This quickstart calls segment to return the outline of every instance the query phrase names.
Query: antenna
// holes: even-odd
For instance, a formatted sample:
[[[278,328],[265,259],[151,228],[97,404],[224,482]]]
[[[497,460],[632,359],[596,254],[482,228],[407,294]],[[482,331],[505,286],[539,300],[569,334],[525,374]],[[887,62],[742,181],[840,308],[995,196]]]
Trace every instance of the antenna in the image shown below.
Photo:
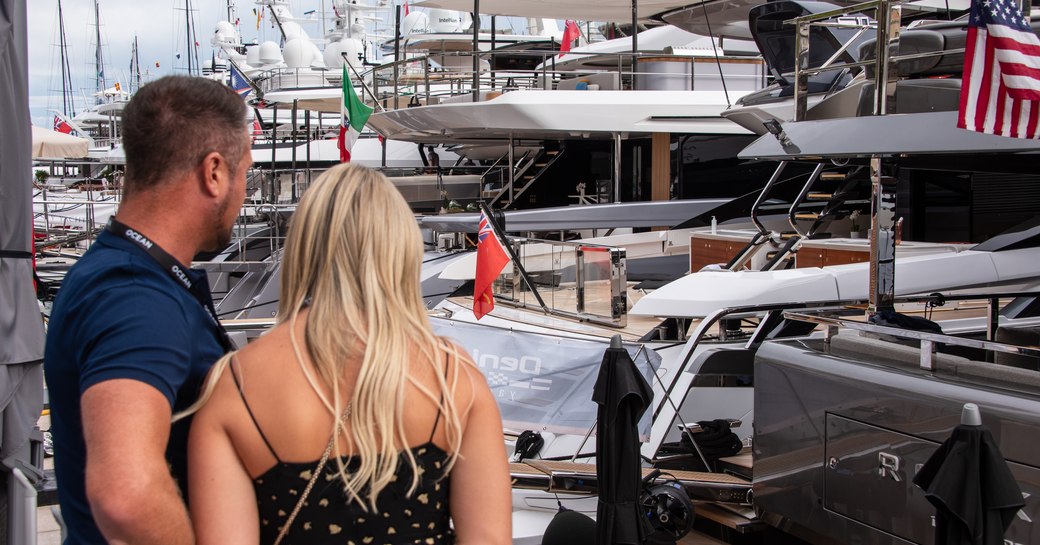
[[[725,76],[723,72],[716,43],[715,37],[711,29],[710,18],[703,3],[701,5],[707,27],[712,44],[712,48],[717,67],[728,107],[732,107],[732,103],[730,100],[725,80]],[[721,45],[721,37],[719,42]]]

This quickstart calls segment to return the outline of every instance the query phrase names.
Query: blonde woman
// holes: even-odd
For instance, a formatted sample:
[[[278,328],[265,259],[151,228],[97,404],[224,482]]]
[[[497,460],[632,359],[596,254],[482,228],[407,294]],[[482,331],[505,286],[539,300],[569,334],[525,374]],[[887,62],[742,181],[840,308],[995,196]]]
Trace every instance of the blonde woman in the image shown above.
[[[432,333],[420,295],[421,237],[407,203],[380,172],[343,164],[327,171],[306,193],[292,219],[283,262],[278,323],[268,334],[218,363],[197,406],[189,443],[189,505],[199,544],[465,544],[495,545],[511,542],[511,494],[500,416],[488,384],[464,351]]]

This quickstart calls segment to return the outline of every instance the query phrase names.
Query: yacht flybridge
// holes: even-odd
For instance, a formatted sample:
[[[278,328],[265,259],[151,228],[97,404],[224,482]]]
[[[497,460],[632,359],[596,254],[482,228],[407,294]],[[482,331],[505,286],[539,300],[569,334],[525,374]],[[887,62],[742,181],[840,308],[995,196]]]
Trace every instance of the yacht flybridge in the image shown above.
[[[932,543],[932,507],[912,482],[918,468],[958,424],[962,404],[977,403],[1021,488],[1026,505],[1005,536],[1013,543],[1030,543],[1040,537],[1029,521],[1036,517],[1040,459],[1015,430],[1035,429],[1040,401],[1040,266],[1040,182],[1032,166],[1040,143],[972,133],[955,128],[955,104],[946,98],[959,90],[956,36],[965,23],[916,23],[904,45],[880,48],[868,37],[880,26],[893,31],[880,42],[895,41],[897,27],[873,23],[892,17],[889,2],[876,2],[841,20],[816,3],[778,2],[791,12],[790,41],[771,40],[777,49],[793,43],[795,29],[820,26],[828,37],[844,36],[854,54],[842,60],[833,50],[785,75],[793,93],[788,114],[765,116],[762,134],[740,156],[781,162],[744,217],[709,229],[680,224],[667,231],[556,241],[511,238],[517,257],[495,284],[496,309],[477,322],[464,288],[438,304],[433,315],[444,333],[456,335],[480,356],[476,362],[491,376],[506,376],[495,385],[509,423],[527,422],[547,439],[533,461],[514,465],[516,519],[530,526],[556,512],[555,493],[567,507],[592,511],[595,505],[580,501],[595,453],[590,448],[591,424],[582,434],[550,400],[557,397],[535,388],[538,376],[510,375],[501,354],[520,360],[544,344],[597,343],[605,349],[611,336],[620,333],[654,387],[655,401],[642,456],[650,467],[680,469],[679,481],[692,496],[729,506],[724,517],[706,507],[701,512],[743,529],[767,522],[813,542]],[[742,458],[711,459],[697,447],[698,422],[728,420],[748,446]],[[679,257],[689,273],[670,278],[649,278],[638,262]],[[464,281],[474,270],[467,257],[458,257],[439,276]],[[745,481],[720,483],[689,469],[743,474]],[[832,64],[841,75],[816,88],[811,82]],[[786,170],[800,163],[815,167],[784,179]],[[784,183],[798,188],[781,195]]]

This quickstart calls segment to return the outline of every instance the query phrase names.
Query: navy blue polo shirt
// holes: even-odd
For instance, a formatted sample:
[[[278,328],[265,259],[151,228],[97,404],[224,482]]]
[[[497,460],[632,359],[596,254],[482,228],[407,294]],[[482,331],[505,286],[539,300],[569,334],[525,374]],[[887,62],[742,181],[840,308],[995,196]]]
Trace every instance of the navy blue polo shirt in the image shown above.
[[[44,367],[49,393],[56,477],[63,518],[69,530],[66,545],[106,544],[92,517],[85,490],[85,452],[80,397],[91,386],[111,379],[132,379],[150,385],[167,397],[173,412],[184,409],[196,399],[208,369],[224,353],[219,332],[200,301],[139,246],[105,230],[64,279],[49,321]],[[166,454],[182,492],[186,484],[186,450],[188,422],[184,419],[173,426]],[[209,292],[205,271],[189,270],[189,277]],[[139,454],[127,451],[127,459]]]

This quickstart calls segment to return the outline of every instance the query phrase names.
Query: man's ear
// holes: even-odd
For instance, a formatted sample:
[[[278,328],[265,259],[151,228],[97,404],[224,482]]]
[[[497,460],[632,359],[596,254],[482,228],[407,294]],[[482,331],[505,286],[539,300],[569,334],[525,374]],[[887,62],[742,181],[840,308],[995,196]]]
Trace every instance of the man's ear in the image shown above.
[[[200,190],[206,195],[210,197],[219,197],[226,192],[227,172],[227,163],[222,154],[214,151],[209,153],[204,157],[200,166]]]

